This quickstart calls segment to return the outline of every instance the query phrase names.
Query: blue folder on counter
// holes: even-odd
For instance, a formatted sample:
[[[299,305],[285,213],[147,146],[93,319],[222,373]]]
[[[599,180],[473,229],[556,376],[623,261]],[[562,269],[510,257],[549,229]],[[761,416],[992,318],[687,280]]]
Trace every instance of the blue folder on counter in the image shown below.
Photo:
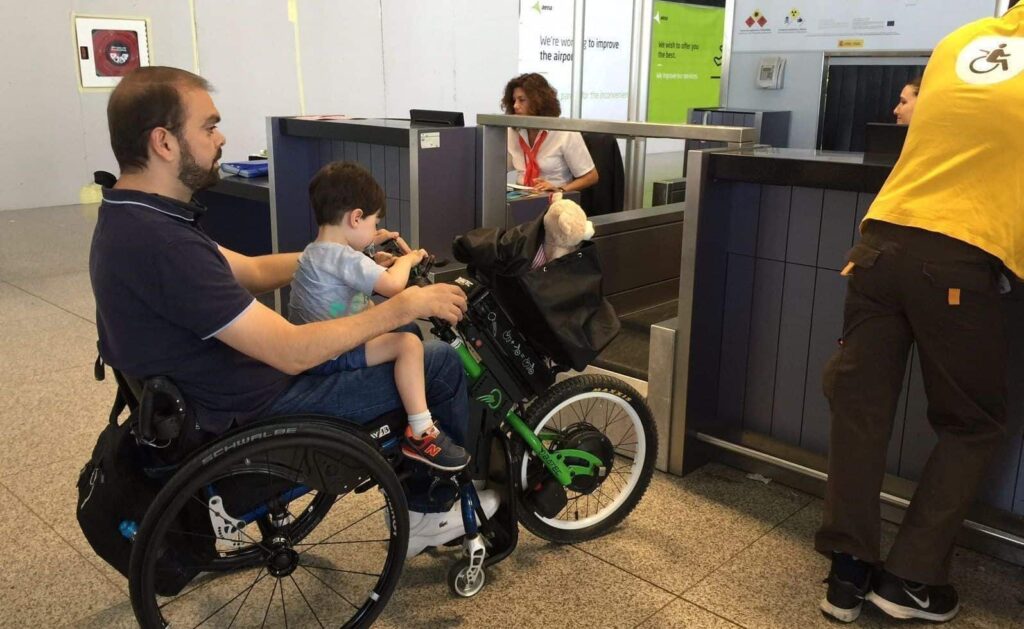
[[[221,163],[221,170],[230,174],[248,178],[267,176],[269,171],[269,164],[268,160],[253,160],[249,161],[231,162]]]

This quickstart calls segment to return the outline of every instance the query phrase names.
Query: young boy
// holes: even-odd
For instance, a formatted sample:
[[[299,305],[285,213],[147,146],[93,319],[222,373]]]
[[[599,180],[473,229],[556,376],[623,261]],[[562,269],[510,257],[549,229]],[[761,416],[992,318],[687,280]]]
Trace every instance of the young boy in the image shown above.
[[[309,193],[319,230],[318,236],[301,254],[298,268],[291,284],[289,318],[294,324],[306,323],[356,314],[371,306],[370,293],[390,297],[404,290],[408,283],[410,271],[427,255],[423,250],[414,251],[394,259],[387,269],[362,253],[373,241],[378,231],[378,223],[384,212],[384,192],[368,171],[355,163],[332,162],[321,169],[310,182]],[[466,467],[470,456],[434,424],[426,402],[423,347],[419,338],[410,332],[392,332],[380,336],[313,369],[309,373],[322,375],[394,362],[394,379],[410,421],[402,447],[403,454],[438,469],[456,471]]]

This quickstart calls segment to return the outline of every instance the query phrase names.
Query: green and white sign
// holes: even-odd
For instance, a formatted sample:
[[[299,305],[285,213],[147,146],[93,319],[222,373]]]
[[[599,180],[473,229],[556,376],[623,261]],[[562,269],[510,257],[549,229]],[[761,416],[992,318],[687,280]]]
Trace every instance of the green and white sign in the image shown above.
[[[725,12],[723,8],[698,6],[658,0],[654,5],[654,21],[652,31],[647,121],[662,123],[685,123],[688,111],[694,107],[718,107],[720,85]]]

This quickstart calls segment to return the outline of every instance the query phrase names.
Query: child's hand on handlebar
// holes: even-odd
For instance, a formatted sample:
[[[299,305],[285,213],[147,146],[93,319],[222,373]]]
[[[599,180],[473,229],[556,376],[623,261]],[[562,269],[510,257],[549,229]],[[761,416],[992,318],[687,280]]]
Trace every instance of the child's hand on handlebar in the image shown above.
[[[425,249],[419,249],[418,250],[414,250],[407,253],[402,257],[410,260],[412,266],[414,267],[421,263],[428,255]]]
[[[399,251],[403,254],[407,254],[412,251],[409,246],[400,235],[399,232],[391,231],[381,228],[383,229],[378,229],[372,241],[373,245],[379,245],[391,240],[393,240]]]
[[[392,266],[397,259],[397,257],[390,253],[383,251],[379,251],[373,254],[373,261],[378,265],[386,268]]]

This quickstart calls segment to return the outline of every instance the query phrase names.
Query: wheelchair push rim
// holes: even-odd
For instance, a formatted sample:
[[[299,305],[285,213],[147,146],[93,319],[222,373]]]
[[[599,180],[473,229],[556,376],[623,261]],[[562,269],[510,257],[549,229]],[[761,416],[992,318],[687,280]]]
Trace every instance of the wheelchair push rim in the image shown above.
[[[262,439],[265,428],[239,433],[230,444],[243,444],[222,454],[210,447],[192,458],[165,487],[148,512],[133,545],[129,584],[133,607],[142,627],[293,626],[366,627],[379,615],[398,582],[408,541],[408,520],[405,499],[393,470],[375,450],[351,433],[320,425],[294,423],[295,433]],[[275,485],[284,482],[293,488],[283,495],[296,498],[285,506],[292,522],[268,523],[268,518],[255,518],[246,524],[238,515],[266,496],[276,500],[282,495]],[[326,509],[317,509],[318,520],[296,532],[294,526],[325,498],[334,498]],[[225,569],[224,554],[231,553],[232,544],[241,544],[238,554],[248,559],[233,570]],[[212,487],[226,487],[223,500],[206,499]],[[294,487],[314,489],[313,498],[303,497]],[[224,527],[223,514],[228,514],[228,522],[244,524],[241,528]]]

